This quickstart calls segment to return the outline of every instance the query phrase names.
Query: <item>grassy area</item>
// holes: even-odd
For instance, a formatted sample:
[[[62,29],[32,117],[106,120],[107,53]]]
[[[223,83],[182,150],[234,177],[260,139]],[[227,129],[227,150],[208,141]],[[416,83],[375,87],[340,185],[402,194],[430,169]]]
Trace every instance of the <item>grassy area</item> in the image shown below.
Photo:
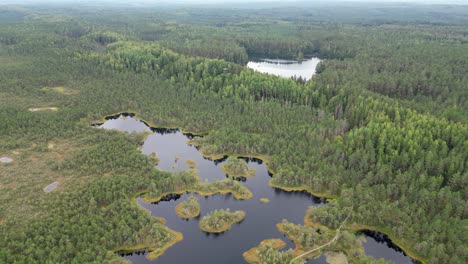
[[[79,93],[80,91],[77,89],[70,88],[68,87],[58,86],[56,87],[43,87],[42,90],[47,91],[49,91],[59,93],[65,95],[75,95]]]
[[[199,216],[200,214],[200,205],[197,198],[192,196],[187,199],[187,201],[180,202],[175,208],[175,210],[178,216],[184,219],[194,218]]]
[[[0,206],[3,212],[2,217],[5,224],[13,224],[17,226],[26,225],[32,221],[39,219],[48,213],[47,206],[47,202],[51,197],[42,190],[48,185],[54,182],[59,182],[60,184],[54,192],[60,192],[73,190],[74,186],[86,184],[89,180],[88,176],[71,177],[55,169],[55,164],[64,160],[84,147],[76,144],[72,144],[68,141],[55,141],[53,149],[48,148],[48,142],[42,142],[32,143],[29,147],[21,148],[16,148],[0,152],[0,156],[10,156],[14,161],[9,164],[0,164],[0,200],[4,201]]]

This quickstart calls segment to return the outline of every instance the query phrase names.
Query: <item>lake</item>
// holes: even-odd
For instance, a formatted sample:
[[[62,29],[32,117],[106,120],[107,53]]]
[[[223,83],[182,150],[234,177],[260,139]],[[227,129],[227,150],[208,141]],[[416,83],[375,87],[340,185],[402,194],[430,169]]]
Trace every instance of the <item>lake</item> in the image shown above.
[[[149,263],[226,263],[231,264],[247,263],[242,257],[242,253],[257,245],[264,239],[281,238],[288,244],[285,248],[294,248],[294,244],[284,235],[278,231],[276,225],[284,219],[297,224],[303,224],[306,210],[310,206],[326,206],[325,200],[301,191],[287,192],[277,188],[270,187],[268,183],[272,176],[268,171],[265,163],[258,159],[244,158],[249,167],[256,170],[255,176],[242,181],[255,195],[249,200],[237,200],[231,195],[215,195],[206,197],[188,193],[180,195],[172,195],[154,204],[144,202],[138,198],[138,204],[150,211],[153,216],[163,217],[167,220],[166,225],[170,228],[180,232],[184,235],[184,239],[170,248],[160,257],[153,261],[146,259],[145,252],[130,254],[123,256],[136,264]],[[214,181],[221,180],[227,177],[221,169],[224,159],[214,161],[207,159],[194,147],[186,143],[193,135],[185,134],[176,129],[169,129],[151,128],[145,123],[137,119],[131,114],[124,114],[106,118],[106,122],[98,127],[129,132],[152,132],[141,145],[140,149],[144,154],[157,153],[160,161],[157,167],[162,170],[175,172],[190,169],[185,163],[189,158],[197,163],[196,168],[202,181]],[[199,218],[187,220],[179,218],[175,212],[175,206],[192,195],[198,198],[201,208],[201,216],[215,209],[245,210],[246,214],[245,219],[241,223],[235,224],[226,232],[219,234],[209,234],[202,231],[199,227]],[[364,246],[367,254],[378,258],[383,257],[388,260],[392,260],[398,263],[411,263],[411,259],[396,248],[385,244],[380,245],[377,241],[372,240],[373,234],[369,234]],[[324,255],[316,259],[308,260],[308,264],[326,264]],[[267,203],[260,202],[260,198],[267,198],[271,201]]]
[[[306,80],[310,80],[315,73],[317,66],[321,60],[318,58],[310,58],[300,62],[292,60],[270,59],[262,59],[250,61],[248,62],[247,67],[254,70],[259,72],[264,73],[275,75],[286,78],[290,78],[296,76],[297,78],[301,77]]]

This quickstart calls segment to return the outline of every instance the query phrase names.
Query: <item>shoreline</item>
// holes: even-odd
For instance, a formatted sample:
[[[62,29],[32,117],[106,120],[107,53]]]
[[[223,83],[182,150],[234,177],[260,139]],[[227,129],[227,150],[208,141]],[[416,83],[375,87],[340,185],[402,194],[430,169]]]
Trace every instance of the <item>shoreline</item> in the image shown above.
[[[183,240],[183,234],[181,233],[168,228],[169,227],[165,227],[168,231],[174,235],[174,237],[172,240],[165,244],[161,247],[157,247],[156,245],[148,244],[141,244],[130,246],[123,246],[112,249],[113,252],[117,253],[121,252],[122,253],[132,253],[145,250],[148,250],[148,255],[147,253],[146,258],[150,260],[154,260],[158,258],[168,249],[177,243]]]
[[[266,239],[262,241],[256,246],[243,253],[244,258],[247,262],[252,264],[259,263],[259,259],[257,255],[257,250],[263,246],[265,245],[269,245],[270,246],[274,249],[280,249],[286,246],[287,244],[283,240],[278,238],[273,238],[275,239]]]
[[[402,242],[391,235],[383,228],[378,228],[378,227],[361,224],[357,224],[353,223],[354,224],[345,224],[342,230],[347,230],[354,233],[367,230],[371,231],[375,231],[383,234],[387,236],[389,240],[401,250],[405,255],[414,260],[418,261],[422,264],[428,264],[428,262],[423,258],[416,253],[411,250],[407,250],[408,246],[404,246]],[[304,222],[305,226],[317,228],[324,228],[331,229],[324,225],[315,222],[311,222],[308,217],[307,211],[304,218]]]
[[[424,264],[429,263],[422,257],[421,257],[411,249],[409,251],[410,246],[402,246],[407,243],[397,240],[396,240],[394,236],[389,234],[385,228],[374,227],[361,224],[353,224],[352,226],[348,225],[345,225],[346,229],[355,232],[365,230],[376,231],[384,234],[399,248],[409,257]],[[267,168],[268,172],[274,175],[276,173],[269,168],[270,158],[269,156],[260,154],[241,154],[237,153],[211,154],[206,153],[200,143],[193,140],[188,140],[186,143],[193,146],[198,147],[198,151],[206,158],[212,160],[219,160],[224,158],[227,156],[234,156],[240,158],[244,157],[258,159],[265,163]],[[192,190],[185,190],[183,191],[167,192],[155,198],[150,198],[142,196],[143,201],[151,203],[157,202],[165,196],[172,194],[182,194],[188,192],[196,193],[202,196],[209,196],[217,194],[223,194],[232,193],[236,199],[243,200],[253,198],[253,193],[249,190],[250,194],[248,198],[242,199],[240,194],[227,190],[208,191]],[[199,132],[197,133],[182,129],[176,126],[160,126],[141,118],[137,111],[121,111],[114,114],[104,116],[100,122],[91,123],[96,125],[107,121],[109,117],[118,116],[126,113],[131,114],[137,119],[144,123],[151,128],[160,128],[177,129],[184,134],[190,134],[196,136],[201,136],[209,134],[209,132]],[[289,187],[272,183],[272,179],[269,179],[269,187],[277,188],[288,192],[299,191],[305,191],[314,196],[319,198],[330,199],[335,199],[340,197],[327,194],[323,192],[315,192],[304,185],[296,187]],[[307,223],[312,224],[308,221],[304,223],[307,225]],[[293,241],[296,246],[297,250],[297,243]]]
[[[410,250],[406,249],[410,246],[404,246],[402,241],[389,234],[385,228],[381,228],[373,226],[370,226],[362,224],[347,224],[349,225],[345,225],[345,229],[354,232],[354,233],[367,230],[371,231],[375,231],[383,234],[387,236],[391,242],[395,245],[407,256],[414,260],[418,261],[422,264],[428,264],[428,262],[422,257],[412,250]]]

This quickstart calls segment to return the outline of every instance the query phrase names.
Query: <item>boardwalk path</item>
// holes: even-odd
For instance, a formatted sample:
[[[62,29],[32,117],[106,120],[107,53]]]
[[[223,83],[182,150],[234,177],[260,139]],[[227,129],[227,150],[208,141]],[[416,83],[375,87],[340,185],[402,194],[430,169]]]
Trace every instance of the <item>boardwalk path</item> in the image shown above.
[[[292,259],[290,263],[291,264],[296,260],[301,258],[311,253],[321,249],[331,244],[338,239],[339,235],[339,233],[341,229],[351,214],[352,210],[350,212],[342,223],[336,231],[336,235],[327,243],[325,244],[308,251]]]

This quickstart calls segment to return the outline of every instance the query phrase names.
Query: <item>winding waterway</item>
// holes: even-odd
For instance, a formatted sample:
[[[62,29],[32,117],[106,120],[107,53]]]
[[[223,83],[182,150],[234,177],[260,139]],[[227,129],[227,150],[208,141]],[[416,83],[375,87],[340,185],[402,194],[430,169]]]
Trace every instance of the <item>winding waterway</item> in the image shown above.
[[[253,178],[244,179],[244,183],[255,195],[249,200],[237,200],[231,195],[217,195],[205,197],[193,194],[172,195],[155,204],[147,203],[138,198],[138,204],[150,211],[153,216],[163,217],[167,220],[166,225],[172,229],[181,232],[184,236],[183,240],[167,250],[162,256],[153,261],[147,260],[143,252],[123,256],[136,264],[147,263],[230,263],[235,264],[246,263],[241,254],[259,244],[262,240],[272,238],[282,238],[287,244],[286,248],[294,248],[294,244],[290,240],[277,230],[276,225],[284,219],[297,224],[302,224],[306,210],[310,206],[321,206],[326,205],[324,199],[315,197],[305,192],[287,192],[276,188],[270,187],[268,183],[271,177],[265,165],[261,160],[245,158],[249,167],[257,170]],[[136,119],[131,115],[125,114],[107,118],[106,122],[98,127],[109,129],[115,129],[128,132],[152,132],[143,143],[140,148],[144,154],[157,153],[160,161],[157,167],[162,170],[169,171],[178,171],[190,169],[185,163],[189,158],[197,163],[196,168],[202,181],[215,181],[224,179],[226,176],[221,169],[222,160],[214,161],[206,159],[196,148],[186,143],[192,136],[181,133],[179,130],[150,128],[147,124]],[[240,223],[233,225],[231,229],[221,234],[208,234],[199,229],[199,218],[184,220],[177,216],[174,209],[177,204],[185,200],[191,195],[196,196],[201,204],[201,216],[215,209],[245,210],[246,218]],[[377,258],[383,257],[397,263],[412,263],[410,258],[406,257],[402,252],[388,246],[375,246],[376,241],[369,239],[364,244],[366,253]],[[306,263],[321,264],[326,264],[325,258],[322,254],[320,258],[310,260]],[[267,198],[271,201],[267,203],[260,202],[260,198]]]

